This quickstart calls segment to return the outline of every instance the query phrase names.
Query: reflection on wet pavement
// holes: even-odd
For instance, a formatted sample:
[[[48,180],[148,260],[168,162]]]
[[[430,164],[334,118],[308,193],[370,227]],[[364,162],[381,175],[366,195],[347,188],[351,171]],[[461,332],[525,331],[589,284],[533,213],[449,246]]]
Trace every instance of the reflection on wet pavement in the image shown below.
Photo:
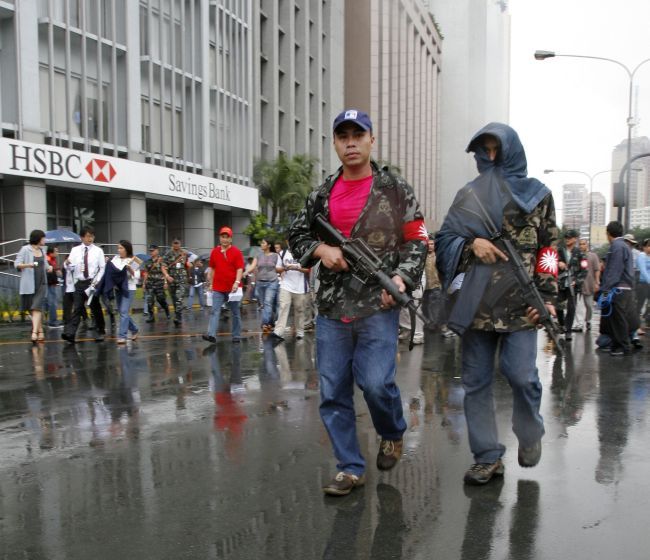
[[[197,336],[172,336],[164,325],[155,325],[137,342],[124,347],[89,342],[67,347],[54,339],[37,347],[18,342],[23,334],[4,326],[0,338],[16,343],[0,345],[0,559],[163,558],[407,559],[441,557],[452,559],[648,558],[643,542],[648,493],[650,365],[647,350],[621,361],[594,352],[590,334],[574,336],[573,348],[564,360],[540,350],[538,365],[544,388],[542,411],[546,424],[542,463],[536,469],[520,469],[516,462],[516,444],[510,431],[511,397],[505,380],[498,378],[495,395],[500,433],[508,448],[505,479],[480,488],[462,486],[462,474],[472,460],[467,446],[457,340],[427,334],[426,343],[410,352],[400,345],[398,380],[408,423],[403,460],[395,470],[383,474],[370,467],[366,486],[341,499],[322,496],[320,485],[334,473],[334,461],[318,412],[319,399],[313,335],[279,344],[254,332],[254,321],[249,319],[251,330],[241,344],[231,344],[226,336],[210,347]],[[364,454],[371,460],[379,446],[364,403],[358,397],[359,435]],[[190,330],[200,334],[204,319],[197,314]]]

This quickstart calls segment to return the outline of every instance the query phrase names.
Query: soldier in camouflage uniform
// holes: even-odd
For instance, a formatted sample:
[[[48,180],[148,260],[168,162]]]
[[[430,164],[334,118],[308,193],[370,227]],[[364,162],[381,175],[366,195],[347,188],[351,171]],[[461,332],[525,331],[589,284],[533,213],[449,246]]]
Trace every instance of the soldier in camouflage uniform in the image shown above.
[[[518,462],[523,467],[534,467],[541,458],[541,439],[544,433],[543,419],[539,413],[542,389],[536,366],[538,313],[523,302],[506,256],[488,239],[470,232],[472,217],[466,210],[472,191],[501,217],[492,221],[501,224],[501,234],[512,242],[552,315],[557,296],[557,231],[553,198],[550,189],[535,179],[527,178],[525,152],[516,132],[507,125],[492,123],[478,131],[466,150],[474,153],[481,174],[459,192],[436,239],[437,264],[445,286],[455,290],[460,283],[460,291],[453,294],[454,302],[449,323],[462,337],[462,379],[465,392],[465,408],[470,446],[475,462],[465,474],[465,484],[486,484],[493,476],[503,476],[505,446],[498,441],[492,387],[496,352],[499,347],[499,367],[513,389],[513,429],[519,441]],[[467,329],[458,329],[457,317],[468,317]],[[493,183],[485,183],[485,177],[493,177]]]
[[[394,382],[399,310],[394,308],[394,300],[374,281],[363,285],[353,277],[339,247],[333,247],[322,242],[313,227],[313,217],[319,212],[347,237],[362,238],[373,248],[384,263],[383,269],[403,291],[414,289],[422,275],[427,249],[427,235],[422,214],[411,187],[400,177],[371,161],[370,154],[374,139],[370,117],[361,111],[347,110],[334,120],[334,146],[343,166],[311,195],[289,230],[291,252],[304,266],[311,267],[320,259],[319,286],[317,294],[317,361],[321,384],[321,417],[330,437],[337,460],[338,475],[322,489],[329,495],[344,495],[364,482],[365,462],[359,448],[353,399],[354,382],[362,389],[376,430],[382,439],[377,459],[377,468],[384,470],[392,468],[401,456],[403,434],[406,428],[399,390]]]
[[[579,248],[577,243],[579,236],[579,231],[571,229],[564,234],[564,243],[558,247],[559,258],[558,269],[558,303],[557,307],[559,324],[564,328],[566,341],[571,341],[578,296],[587,273],[586,265],[583,269],[582,264],[587,262],[586,256]],[[582,332],[582,326],[577,331]]]
[[[186,267],[188,256],[188,252],[181,248],[181,240],[175,237],[172,241],[172,248],[164,255],[162,268],[164,276],[168,284],[169,293],[173,303],[175,312],[174,325],[180,327],[182,323],[182,312],[185,304],[184,298],[188,291],[188,276]]]
[[[149,250],[151,259],[144,265],[144,275],[143,286],[147,308],[150,314],[146,321],[147,323],[151,323],[155,321],[154,308],[156,300],[165,312],[168,320],[170,318],[170,314],[168,305],[165,294],[165,280],[162,268],[162,259],[159,254],[158,246],[151,244]]]

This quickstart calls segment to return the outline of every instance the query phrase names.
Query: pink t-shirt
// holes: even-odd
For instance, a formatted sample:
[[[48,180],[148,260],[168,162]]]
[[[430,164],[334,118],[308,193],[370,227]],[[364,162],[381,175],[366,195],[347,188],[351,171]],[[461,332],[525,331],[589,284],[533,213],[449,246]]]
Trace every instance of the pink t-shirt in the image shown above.
[[[330,194],[329,203],[329,209],[330,223],[340,231],[342,232],[345,237],[350,237],[351,232],[359,217],[367,201],[372,185],[373,179],[372,175],[356,180],[344,180],[342,174],[335,184]]]

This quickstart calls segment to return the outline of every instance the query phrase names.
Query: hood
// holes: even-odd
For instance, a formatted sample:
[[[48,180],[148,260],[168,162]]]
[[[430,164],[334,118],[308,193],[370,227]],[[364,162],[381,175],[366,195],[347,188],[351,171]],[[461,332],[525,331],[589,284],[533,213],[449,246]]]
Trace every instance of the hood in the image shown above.
[[[466,149],[468,153],[473,152],[480,174],[492,168],[499,168],[502,176],[510,188],[513,200],[526,213],[530,212],[550,193],[550,189],[536,179],[527,177],[527,161],[523,146],[516,131],[506,124],[494,122],[483,127],[473,136]],[[483,147],[481,138],[487,134],[496,137],[500,143],[499,157],[494,161],[490,161]]]

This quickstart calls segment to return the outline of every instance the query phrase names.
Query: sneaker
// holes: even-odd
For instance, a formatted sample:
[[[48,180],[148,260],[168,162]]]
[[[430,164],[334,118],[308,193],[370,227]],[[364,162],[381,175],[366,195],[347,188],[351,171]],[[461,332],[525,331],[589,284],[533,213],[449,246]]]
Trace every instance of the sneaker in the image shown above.
[[[572,330],[572,332],[578,333],[582,333],[583,332],[583,328],[581,327],[573,327]]]
[[[635,338],[631,340],[631,343],[634,350],[639,350],[643,349],[643,345],[640,340],[639,338]]]
[[[441,332],[441,335],[445,338],[451,338],[457,336],[453,331],[445,327]]]
[[[536,466],[539,462],[541,458],[542,448],[540,439],[530,447],[524,448],[520,446],[518,450],[518,461],[520,466],[527,468]]]
[[[304,332],[302,331],[298,331],[296,334],[296,339],[299,340],[303,339],[304,337]]]
[[[131,339],[132,341],[136,341],[138,337],[139,333],[139,331],[137,331],[131,334]]]
[[[323,493],[334,496],[344,496],[349,494],[355,487],[362,486],[365,482],[365,475],[358,476],[350,473],[340,472],[323,488]]]
[[[403,440],[395,440],[397,441],[382,439],[381,441],[376,463],[379,470],[390,470],[395,466],[401,457],[403,445]]]
[[[415,345],[419,345],[424,344],[424,335],[422,334],[416,334],[413,339],[413,344]]]
[[[202,337],[202,339],[212,344],[216,344],[217,341],[216,337],[205,334],[203,334]]]
[[[47,326],[48,328],[53,329],[57,329],[62,328],[65,326],[61,323],[56,323],[52,324],[48,323]]]
[[[613,348],[609,351],[610,355],[615,357],[624,356],[628,354],[630,352],[626,352],[623,348],[618,347],[620,348]]]
[[[466,472],[464,476],[464,480],[465,484],[474,485],[482,485],[487,483],[495,476],[501,477],[504,473],[504,466],[500,458],[493,463],[477,463],[472,465]]]
[[[117,340],[117,344],[120,345],[125,345],[127,342],[127,340],[123,338],[118,338]]]
[[[570,332],[567,332],[564,337],[565,341],[572,341],[573,338]]]

